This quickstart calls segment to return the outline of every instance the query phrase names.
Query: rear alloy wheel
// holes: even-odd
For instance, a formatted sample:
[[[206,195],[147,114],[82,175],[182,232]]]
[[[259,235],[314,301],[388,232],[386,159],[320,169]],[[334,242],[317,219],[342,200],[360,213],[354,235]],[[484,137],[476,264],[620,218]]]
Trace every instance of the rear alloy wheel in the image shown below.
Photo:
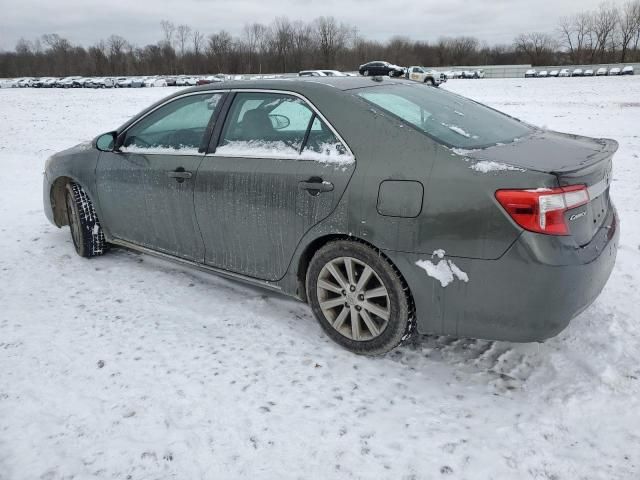
[[[65,197],[67,216],[72,238],[76,252],[81,256],[87,258],[104,254],[108,249],[109,246],[105,239],[104,234],[91,201],[84,190],[77,183],[69,183],[66,187],[66,192]]]
[[[336,241],[328,244],[319,250],[313,258],[307,273],[307,294],[314,314],[327,334],[340,345],[355,353],[373,355],[383,354],[393,349],[413,333],[414,323],[408,289],[395,268],[375,250],[359,242],[345,241]]]

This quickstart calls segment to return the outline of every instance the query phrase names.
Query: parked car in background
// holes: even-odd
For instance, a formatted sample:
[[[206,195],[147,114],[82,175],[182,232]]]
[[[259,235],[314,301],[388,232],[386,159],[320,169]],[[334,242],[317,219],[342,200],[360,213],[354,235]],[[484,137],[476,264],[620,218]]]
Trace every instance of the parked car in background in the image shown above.
[[[558,77],[559,73],[559,71],[557,70],[551,70],[549,73],[549,77]]]
[[[626,66],[622,69],[621,74],[622,75],[634,75],[634,67],[632,66]]]
[[[426,67],[420,66],[412,66],[407,69],[406,77],[412,80],[428,84],[428,85],[438,87],[442,83],[446,81],[446,76],[440,72]]]
[[[620,75],[621,73],[621,69],[618,67],[614,67],[609,70],[608,75],[613,76]]]
[[[321,70],[319,71],[325,74],[325,76],[334,77],[343,77],[348,75],[338,70],[328,70],[324,69],[326,70]]]
[[[447,71],[444,73],[446,78],[449,79],[456,79],[461,77],[462,73],[461,71],[451,70],[449,71]]]
[[[12,87],[20,88],[24,88],[33,86],[34,82],[39,81],[39,78],[25,77],[13,82]]]
[[[179,76],[176,81],[176,86],[193,86],[197,85],[197,79],[193,77],[185,76]]]
[[[572,77],[579,77],[584,76],[584,73],[582,69],[578,68],[577,68],[573,70],[571,74]]]
[[[325,69],[325,70],[318,69],[316,70],[304,70],[299,72],[297,75],[302,77],[307,76],[322,76],[341,77],[348,75],[337,70],[329,70]]]
[[[571,75],[570,71],[569,70],[565,68],[566,69],[561,69],[558,75],[560,77],[570,77]]]
[[[364,64],[359,67],[359,73],[364,76],[372,76],[376,75],[378,76],[382,75],[385,76],[398,77],[403,76],[405,72],[404,68],[390,63],[385,61],[373,61]]]
[[[538,73],[538,77],[543,78],[549,77],[548,76],[548,72],[547,70],[543,70],[539,72]]]
[[[461,78],[466,79],[477,79],[484,78],[484,71],[482,70],[463,70],[461,74]]]
[[[140,88],[144,87],[144,79],[140,77],[134,77],[129,80],[131,81],[130,86],[132,88]]]
[[[583,76],[594,76],[594,70],[592,69],[585,69],[584,72]]]
[[[298,76],[303,77],[323,77],[327,75],[323,72],[318,70],[303,70],[298,73]]]
[[[42,83],[42,87],[45,88],[54,88],[58,79],[59,78],[52,77],[48,77],[50,78],[46,78]]]
[[[79,77],[75,79],[74,79],[72,83],[72,88],[81,88],[85,87],[85,85],[90,79],[87,77]]]
[[[75,251],[84,258],[105,254],[111,243],[275,290],[306,302],[328,336],[351,352],[382,355],[418,333],[522,342],[540,341],[558,334],[599,295],[614,267],[620,232],[617,214],[609,193],[615,141],[541,130],[443,89],[423,88],[406,79],[320,78],[276,82],[259,80],[207,86],[176,93],[131,119],[118,129],[48,158],[43,179],[44,212],[56,227],[69,226]],[[59,267],[68,276],[76,266],[63,261]],[[101,271],[100,280],[107,283],[109,272]],[[371,108],[387,114],[372,116]],[[313,333],[304,341],[317,342]]]
[[[167,82],[164,78],[152,76],[153,77],[148,77],[144,79],[144,86],[147,87],[165,87],[167,86]]]
[[[530,69],[525,72],[525,78],[533,78],[537,77],[537,71],[534,69]]]
[[[82,77],[76,76],[70,76],[64,78],[57,81],[56,80],[55,86],[59,88],[73,88],[74,84],[75,81],[81,78]]]
[[[218,76],[214,75],[209,75],[211,76],[202,77],[197,79],[197,85],[204,85],[214,83],[219,83],[224,81],[223,79]]]
[[[596,72],[596,76],[605,76],[608,74],[608,70],[606,68],[602,67],[599,67]]]
[[[132,78],[130,77],[118,77],[120,78],[116,79],[115,84],[114,86],[118,88],[130,88],[132,83]]]
[[[85,87],[96,88],[113,88],[116,84],[113,78],[109,77],[96,77],[91,79],[87,82],[85,82]]]

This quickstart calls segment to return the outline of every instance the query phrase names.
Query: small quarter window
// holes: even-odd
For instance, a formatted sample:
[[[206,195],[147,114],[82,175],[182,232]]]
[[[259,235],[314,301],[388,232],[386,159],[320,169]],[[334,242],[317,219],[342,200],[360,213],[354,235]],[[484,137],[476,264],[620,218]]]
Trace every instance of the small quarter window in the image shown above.
[[[307,159],[320,160],[325,159],[346,160],[350,158],[345,148],[323,121],[319,118],[315,117],[310,129],[308,138],[302,153],[302,158]]]

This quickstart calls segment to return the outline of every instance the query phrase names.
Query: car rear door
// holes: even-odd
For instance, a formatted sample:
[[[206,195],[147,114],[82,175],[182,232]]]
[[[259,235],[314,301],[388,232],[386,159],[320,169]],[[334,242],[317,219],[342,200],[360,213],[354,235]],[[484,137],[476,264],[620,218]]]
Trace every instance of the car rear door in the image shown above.
[[[96,181],[103,222],[109,234],[114,238],[182,258],[202,262],[204,254],[202,239],[196,220],[193,205],[194,184],[197,170],[203,158],[212,130],[217,111],[226,92],[206,92],[179,97],[158,108],[140,119],[119,136],[118,143],[122,145],[116,152],[103,152],[100,156],[96,172]]]
[[[194,196],[196,216],[205,244],[205,264],[263,280],[275,281],[283,277],[300,239],[311,227],[325,218],[334,210],[355,168],[355,161],[349,149],[336,132],[310,103],[296,94],[262,91],[238,91],[230,103],[223,126],[215,133],[211,153],[206,156],[198,171]]]

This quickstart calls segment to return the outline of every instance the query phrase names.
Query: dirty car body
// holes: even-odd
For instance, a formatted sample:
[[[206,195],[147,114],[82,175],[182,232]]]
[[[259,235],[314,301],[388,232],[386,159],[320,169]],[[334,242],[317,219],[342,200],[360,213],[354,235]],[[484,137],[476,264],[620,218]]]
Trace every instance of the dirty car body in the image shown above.
[[[150,107],[113,133],[114,144],[100,152],[94,141],[54,155],[47,161],[44,184],[45,215],[58,227],[69,223],[64,206],[64,183],[80,184],[94,205],[107,242],[161,256],[308,300],[304,278],[314,253],[335,239],[357,242],[375,250],[391,264],[410,292],[410,304],[418,332],[524,342],[541,341],[562,331],[569,321],[594,301],[608,279],[614,265],[619,234],[617,215],[609,196],[612,158],[617,142],[539,130],[465,98],[406,80],[361,78],[229,82],[184,90]],[[174,149],[147,149],[151,136],[139,141],[133,133],[157,114],[199,96],[207,99],[211,118],[193,131],[181,132]],[[240,116],[256,103],[264,107],[282,148],[271,149],[241,139],[234,126],[267,120]],[[323,158],[322,150],[308,145],[329,140],[337,145],[331,158]],[[304,116],[307,131],[301,141],[294,125]]]

